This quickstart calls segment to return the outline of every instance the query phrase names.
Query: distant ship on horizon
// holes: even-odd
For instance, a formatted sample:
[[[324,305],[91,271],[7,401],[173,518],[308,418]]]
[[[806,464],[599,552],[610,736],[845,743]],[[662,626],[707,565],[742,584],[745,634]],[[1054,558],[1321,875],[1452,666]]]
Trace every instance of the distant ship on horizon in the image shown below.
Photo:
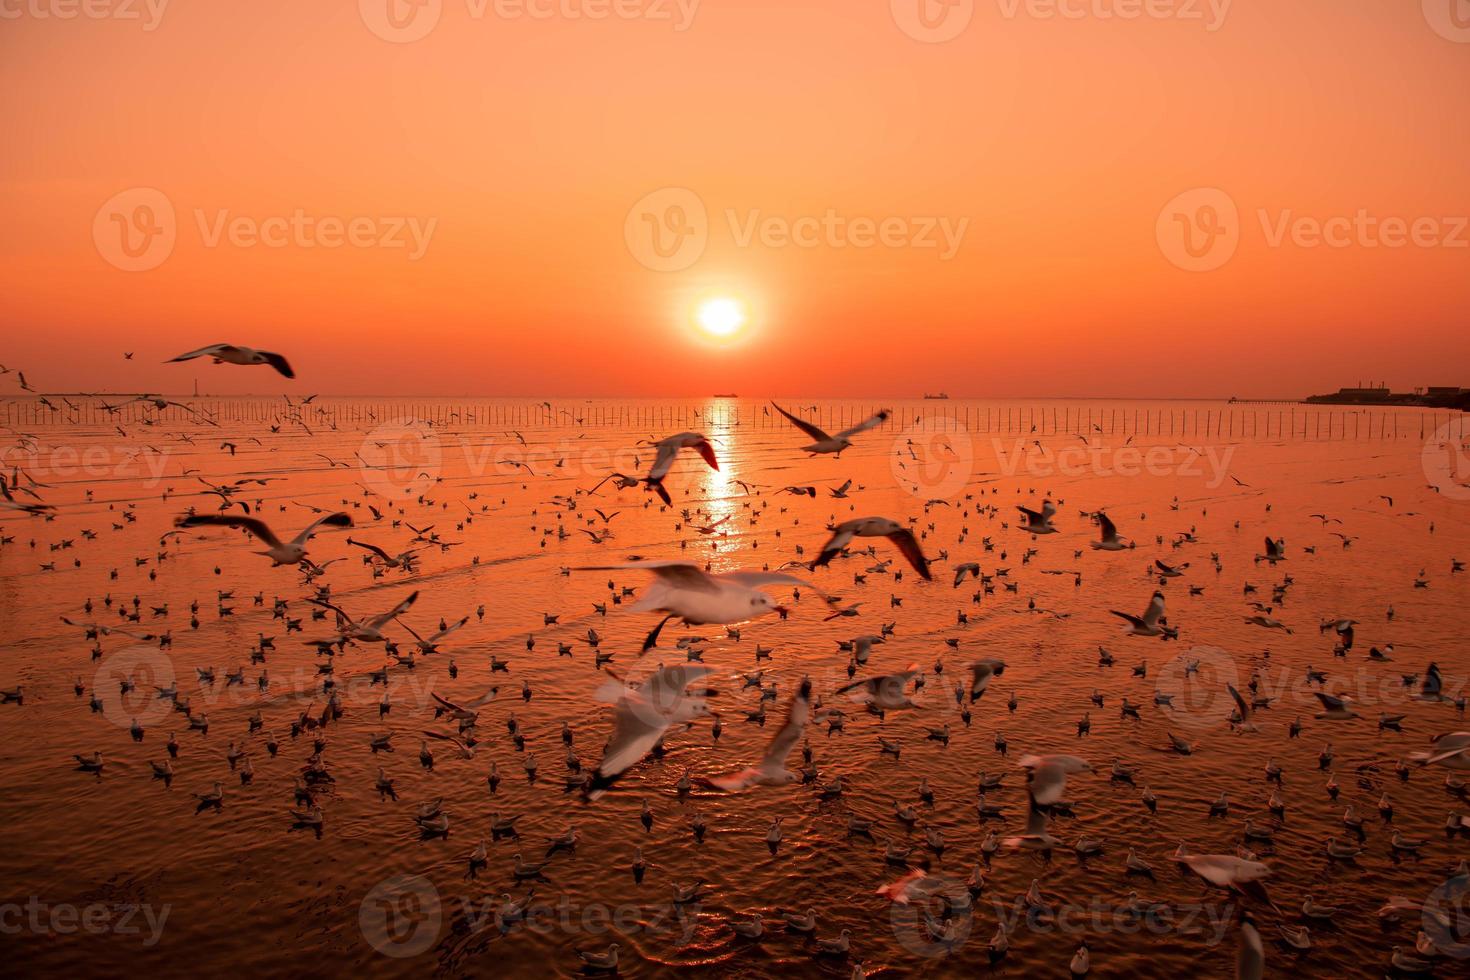
[[[948,394],[943,392],[935,393],[934,394],[926,393],[922,396],[926,400],[948,400],[949,398]]]

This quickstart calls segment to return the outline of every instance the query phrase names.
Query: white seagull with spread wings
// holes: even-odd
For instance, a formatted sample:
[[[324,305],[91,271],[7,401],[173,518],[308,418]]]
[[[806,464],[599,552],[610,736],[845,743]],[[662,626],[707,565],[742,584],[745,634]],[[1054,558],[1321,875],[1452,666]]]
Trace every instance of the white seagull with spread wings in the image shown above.
[[[685,726],[709,714],[706,698],[713,692],[703,688],[690,691],[689,686],[701,681],[713,672],[713,668],[697,664],[679,664],[668,667],[660,664],[656,671],[641,683],[624,683],[615,678],[598,689],[597,699],[614,702],[614,732],[607,744],[601,761],[584,788],[585,797],[589,802],[600,798],[623,775],[657,746],[672,726]]]
[[[815,441],[810,445],[803,447],[804,451],[814,454],[839,454],[852,445],[851,437],[876,427],[889,419],[892,413],[887,410],[882,410],[859,424],[834,435],[830,435],[820,428],[788,412],[772,401],[773,406],[794,425]]]
[[[203,526],[220,526],[241,528],[252,534],[268,547],[266,551],[256,553],[271,557],[275,566],[298,564],[307,554],[306,545],[320,527],[354,527],[352,517],[344,512],[336,512],[321,517],[309,525],[290,541],[282,541],[271,528],[258,518],[223,514],[207,515],[191,514],[176,518],[175,526],[179,528],[193,528]]]
[[[801,775],[786,768],[786,760],[801,738],[812,713],[810,703],[811,687],[810,678],[803,678],[799,690],[793,697],[785,724],[771,740],[762,761],[755,766],[727,774],[702,780],[708,786],[728,792],[739,792],[755,786],[781,786],[799,782]]]
[[[285,357],[277,353],[222,343],[208,346],[176,356],[165,363],[181,362],[201,357],[212,357],[215,363],[227,363],[244,366],[261,365],[269,365],[288,379],[294,379],[295,374]]]

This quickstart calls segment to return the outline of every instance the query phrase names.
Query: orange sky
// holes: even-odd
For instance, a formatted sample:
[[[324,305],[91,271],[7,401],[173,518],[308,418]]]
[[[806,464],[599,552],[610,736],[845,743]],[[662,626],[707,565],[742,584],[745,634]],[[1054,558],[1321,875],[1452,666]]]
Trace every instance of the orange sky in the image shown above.
[[[1059,0],[1066,18],[1047,0],[956,0],[970,22],[949,42],[924,44],[903,31],[918,0],[760,0],[420,0],[427,36],[404,44],[383,39],[390,1],[409,31],[424,27],[407,0],[252,0],[248,3],[165,2],[155,25],[146,0],[90,0],[119,17],[59,19],[80,0],[0,0],[0,103],[7,126],[0,166],[4,211],[0,358],[44,390],[188,390],[196,376],[209,392],[452,393],[499,395],[763,393],[1178,396],[1303,394],[1375,377],[1397,386],[1470,383],[1470,228],[1470,161],[1470,2],[1415,0],[1235,0],[1215,25],[1217,0]],[[691,190],[708,216],[697,261],[674,272],[648,268],[636,202],[665,187]],[[1205,219],[1196,211],[1160,214],[1175,196],[1199,187],[1221,190],[1238,209],[1236,252],[1211,272],[1179,268],[1181,221]],[[823,218],[887,220],[891,241],[862,248],[826,229],[803,247],[741,236],[751,219]],[[1423,244],[1386,247],[1356,228],[1335,248],[1277,232],[1285,219],[1353,217],[1418,221]],[[295,384],[258,369],[156,363],[215,340],[280,350],[297,364]],[[277,248],[218,232],[221,215],[250,225],[295,216],[359,221],[361,243],[326,247],[333,230],[288,232]],[[135,215],[142,192],[173,208],[173,251],[127,259],[118,223]],[[753,319],[734,344],[701,339],[690,310],[711,295],[738,298]],[[921,228],[965,228],[953,256],[912,243]],[[426,249],[393,228],[407,217],[428,233]]]

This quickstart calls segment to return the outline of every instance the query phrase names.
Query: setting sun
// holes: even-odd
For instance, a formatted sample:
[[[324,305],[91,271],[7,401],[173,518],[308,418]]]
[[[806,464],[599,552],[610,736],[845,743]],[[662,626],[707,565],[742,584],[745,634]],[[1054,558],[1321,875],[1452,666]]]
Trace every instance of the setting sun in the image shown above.
[[[723,338],[733,336],[745,325],[746,315],[742,305],[736,300],[726,297],[707,300],[699,308],[696,315],[697,322],[701,329],[711,336]]]

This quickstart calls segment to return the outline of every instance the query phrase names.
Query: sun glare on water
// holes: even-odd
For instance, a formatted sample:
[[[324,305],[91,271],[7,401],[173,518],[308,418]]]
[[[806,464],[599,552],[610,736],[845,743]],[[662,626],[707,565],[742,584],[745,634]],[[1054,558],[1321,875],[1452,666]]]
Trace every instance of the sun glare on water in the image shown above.
[[[696,313],[696,323],[705,333],[715,338],[729,338],[738,333],[746,323],[746,316],[744,308],[737,300],[727,297],[711,298],[701,304]]]

